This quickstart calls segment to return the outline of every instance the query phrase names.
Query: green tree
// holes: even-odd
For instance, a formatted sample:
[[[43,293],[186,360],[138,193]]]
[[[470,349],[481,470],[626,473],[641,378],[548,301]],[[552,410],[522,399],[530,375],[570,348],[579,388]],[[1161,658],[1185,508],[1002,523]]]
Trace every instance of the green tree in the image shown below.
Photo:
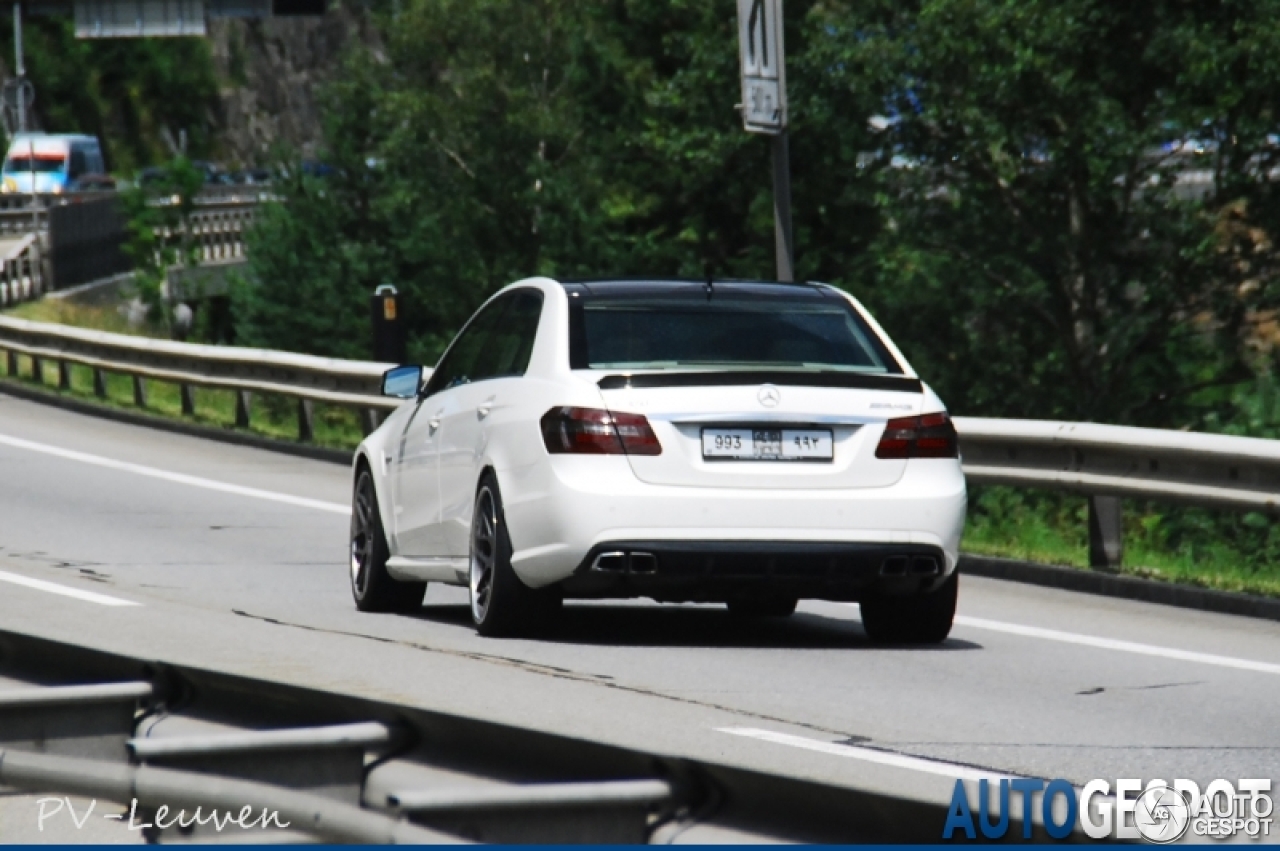
[[[914,3],[827,3],[813,14],[831,38],[819,43],[823,63],[849,87],[872,90],[889,118],[874,163],[882,225],[869,259],[876,265],[860,282],[955,408],[968,413],[1183,425],[1226,395],[1212,389],[1252,377],[1247,347],[1252,322],[1277,304],[1274,270],[1275,194],[1266,174],[1277,149],[1267,134],[1275,128],[1274,99],[1280,71],[1273,57],[1280,42],[1272,1],[1217,4],[927,0]],[[1192,169],[1213,174],[1201,194],[1177,182]]]
[[[190,217],[204,178],[186,158],[178,157],[163,168],[158,178],[143,185],[134,185],[123,191],[120,198],[127,216],[127,238],[124,249],[134,263],[133,287],[138,297],[147,308],[149,321],[160,324],[172,331],[172,316],[165,292],[165,285],[170,269],[180,266],[195,266],[199,261],[198,247],[191,238]]]
[[[218,84],[207,40],[198,38],[76,39],[70,15],[32,17],[23,23],[27,72],[37,91],[36,109],[43,129],[52,132],[78,132],[100,136],[111,171],[130,175],[136,168],[168,160],[172,155],[164,134],[175,140],[184,132],[188,135],[188,156],[205,157],[214,154],[218,124]],[[0,17],[0,43],[12,45],[12,17]]]
[[[1153,0],[1118,5],[1095,0],[792,0],[786,7],[798,272],[850,288],[874,308],[925,376],[959,413],[1220,427],[1238,386],[1269,366],[1251,345],[1277,305],[1274,244],[1278,207],[1270,175],[1280,162],[1273,94],[1280,86],[1279,0],[1202,4]],[[283,204],[263,217],[251,256],[259,286],[238,303],[253,342],[328,353],[367,352],[366,297],[376,284],[394,282],[408,296],[413,356],[430,362],[482,298],[508,282],[531,274],[769,277],[774,266],[768,144],[739,126],[735,4],[689,0],[410,0],[399,17],[386,19],[386,52],[353,54],[346,77],[326,97],[327,179],[289,183]]]

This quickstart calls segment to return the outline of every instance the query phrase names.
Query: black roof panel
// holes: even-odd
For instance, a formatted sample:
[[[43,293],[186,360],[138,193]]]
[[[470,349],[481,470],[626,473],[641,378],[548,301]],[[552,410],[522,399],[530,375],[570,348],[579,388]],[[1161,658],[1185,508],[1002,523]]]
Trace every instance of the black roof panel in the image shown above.
[[[655,295],[674,296],[705,297],[709,285],[714,293],[748,297],[771,298],[826,298],[826,289],[810,284],[799,284],[765,281],[735,280],[714,280],[656,279],[605,279],[560,281],[566,290],[600,298],[630,298]]]

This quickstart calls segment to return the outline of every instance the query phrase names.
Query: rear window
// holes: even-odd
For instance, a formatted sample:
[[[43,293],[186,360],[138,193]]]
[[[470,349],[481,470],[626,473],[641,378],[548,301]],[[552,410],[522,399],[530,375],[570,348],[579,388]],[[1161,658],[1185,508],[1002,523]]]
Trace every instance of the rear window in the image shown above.
[[[575,308],[571,361],[576,368],[611,369],[679,369],[696,368],[833,370],[901,375],[902,370],[880,340],[847,303],[833,299],[737,298],[718,294],[709,299],[647,297],[588,299]]]

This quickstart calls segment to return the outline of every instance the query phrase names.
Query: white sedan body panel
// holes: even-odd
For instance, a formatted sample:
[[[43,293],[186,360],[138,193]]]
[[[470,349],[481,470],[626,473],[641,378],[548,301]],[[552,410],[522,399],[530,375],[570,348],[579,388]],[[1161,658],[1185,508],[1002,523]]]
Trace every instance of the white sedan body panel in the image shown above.
[[[944,411],[942,403],[916,376],[898,350],[856,300],[848,300],[901,365],[904,388],[789,385],[775,380],[768,395],[757,382],[725,386],[665,386],[660,376],[647,386],[642,369],[629,373],[635,386],[618,385],[619,369],[570,369],[570,293],[559,282],[537,277],[509,286],[487,304],[514,290],[538,290],[544,299],[525,374],[463,383],[406,403],[360,445],[356,462],[372,469],[392,558],[387,569],[398,578],[465,583],[476,485],[487,469],[497,478],[513,552],[511,568],[531,588],[564,581],[589,569],[589,557],[616,542],[770,543],[774,545],[914,545],[941,552],[940,578],[954,571],[966,504],[965,483],[958,458],[877,459],[875,451],[889,419]],[[545,447],[539,420],[549,411],[562,405],[644,415],[662,447],[658,455],[551,454]],[[831,458],[817,463],[709,459],[703,456],[703,428],[802,428],[830,436]]]

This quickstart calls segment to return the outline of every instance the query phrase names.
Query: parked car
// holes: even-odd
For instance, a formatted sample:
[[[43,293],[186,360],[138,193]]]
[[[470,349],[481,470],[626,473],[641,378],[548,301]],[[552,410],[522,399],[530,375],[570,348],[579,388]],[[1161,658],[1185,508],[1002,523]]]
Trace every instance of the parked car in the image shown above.
[[[17,133],[9,147],[0,176],[2,190],[7,193],[61,193],[101,188],[112,180],[105,174],[105,165],[98,139],[92,136],[69,134]]]
[[[482,635],[518,633],[550,617],[564,598],[649,597],[659,601],[723,602],[739,616],[787,616],[805,598],[861,602],[864,627],[878,641],[937,642],[948,636],[957,599],[956,565],[967,500],[955,430],[943,405],[863,307],[843,291],[820,284],[660,281],[563,283],[538,277],[513,284],[489,300],[466,324],[432,372],[415,365],[389,370],[383,391],[406,402],[360,445],[355,456],[349,574],[356,606],[365,611],[412,610],[421,605],[427,581],[469,587],[472,619]]]

